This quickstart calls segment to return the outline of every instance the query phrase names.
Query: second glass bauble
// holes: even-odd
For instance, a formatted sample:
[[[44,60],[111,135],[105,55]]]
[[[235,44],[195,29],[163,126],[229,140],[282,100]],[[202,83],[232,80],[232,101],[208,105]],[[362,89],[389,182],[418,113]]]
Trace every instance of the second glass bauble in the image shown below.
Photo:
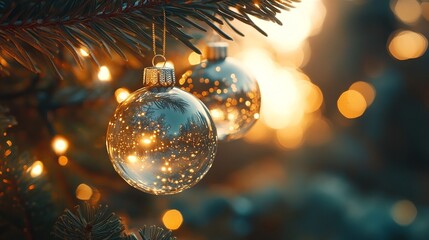
[[[237,61],[227,56],[227,44],[223,42],[209,43],[206,49],[206,55],[207,59],[192,69],[185,72],[179,81],[179,86],[181,89],[191,93],[202,101],[208,108],[216,126],[218,136],[220,140],[229,140],[241,138],[249,130],[259,117],[261,98],[259,87],[257,81],[244,69],[240,65]]]

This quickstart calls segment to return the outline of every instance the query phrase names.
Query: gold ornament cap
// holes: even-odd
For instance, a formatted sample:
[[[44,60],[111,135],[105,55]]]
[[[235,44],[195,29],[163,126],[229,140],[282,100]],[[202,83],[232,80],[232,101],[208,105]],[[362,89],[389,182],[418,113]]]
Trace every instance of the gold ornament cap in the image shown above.
[[[227,56],[228,43],[224,42],[210,42],[209,44],[208,42],[206,49],[205,48],[206,54],[206,56],[207,60],[212,61],[221,60],[226,58]]]
[[[174,86],[175,84],[175,79],[174,68],[166,67],[146,67],[144,70],[143,79],[143,83],[144,87],[167,87]]]

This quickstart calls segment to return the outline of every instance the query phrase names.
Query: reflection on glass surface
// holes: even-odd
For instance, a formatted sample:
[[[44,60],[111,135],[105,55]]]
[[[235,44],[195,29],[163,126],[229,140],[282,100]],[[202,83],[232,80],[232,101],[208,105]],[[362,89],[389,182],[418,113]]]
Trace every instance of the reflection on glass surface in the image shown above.
[[[194,185],[207,173],[213,162],[217,144],[217,138],[215,128],[207,109],[201,102],[190,94],[176,88],[154,87],[150,88],[142,88],[131,94],[129,98],[120,104],[109,124],[107,134],[107,148],[115,170],[131,185],[145,192],[156,194],[171,194],[180,192]]]
[[[237,139],[243,136],[251,127],[259,117],[260,104],[261,100],[259,87],[256,81],[244,70],[240,66],[236,61],[230,58],[227,58],[216,61],[205,61],[198,65],[192,70],[186,72],[179,81],[179,86],[184,90],[191,93],[202,101],[209,109],[212,117],[217,129],[217,133],[220,140],[226,140]]]

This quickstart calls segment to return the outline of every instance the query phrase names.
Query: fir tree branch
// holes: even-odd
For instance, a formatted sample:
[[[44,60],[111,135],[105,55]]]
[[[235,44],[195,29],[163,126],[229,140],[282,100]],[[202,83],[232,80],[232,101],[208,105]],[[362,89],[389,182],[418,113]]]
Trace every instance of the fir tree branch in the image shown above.
[[[168,230],[168,231],[163,229],[159,227],[153,226],[148,227],[144,226],[143,229],[139,230],[139,233],[142,239],[145,240],[176,240],[177,238],[173,236],[172,237],[172,232]]]
[[[152,21],[161,32],[163,21],[163,9],[167,16],[167,30],[169,34],[197,52],[200,52],[191,42],[192,37],[185,33],[186,29],[180,22],[190,27],[205,31],[205,27],[199,25],[202,23],[213,29],[225,38],[232,39],[215,25],[226,23],[232,26],[231,20],[236,19],[253,27],[262,33],[266,34],[248,17],[251,15],[269,21],[281,24],[275,15],[282,10],[286,10],[292,7],[292,3],[300,0],[196,0],[192,1],[186,0],[165,1],[157,0],[144,1],[140,0],[70,0],[66,1],[48,0],[44,1],[36,0],[1,0],[0,5],[0,55],[7,59],[6,54],[33,72],[40,72],[44,70],[38,63],[42,55],[59,73],[55,60],[63,48],[71,53],[75,61],[80,65],[82,60],[77,51],[82,47],[86,47],[94,61],[98,63],[97,56],[102,52],[110,55],[114,52],[126,60],[125,50],[129,49],[141,54],[151,46],[151,38],[150,34]],[[242,36],[242,34],[233,27],[231,28]],[[159,38],[156,43],[160,45]]]
[[[0,134],[5,132],[7,128],[12,127],[12,126],[17,124],[17,123],[14,117],[7,114],[9,111],[9,109],[1,105],[0,106]]]
[[[19,155],[17,148],[9,136],[5,132],[5,122],[9,126],[15,123],[13,119],[5,115],[4,111],[0,108],[0,134],[0,176],[1,180],[0,189],[0,239],[10,239],[14,238],[23,239],[47,239],[51,230],[50,230],[55,218],[55,207],[52,201],[48,182],[43,174],[39,172],[36,174],[32,172],[32,167],[35,160],[28,154],[23,154]],[[7,121],[2,121],[5,119],[10,119]]]
[[[76,213],[74,213],[68,209],[66,209],[56,222],[52,233],[55,239],[97,240],[108,239],[116,240],[129,239],[131,238],[123,232],[125,228],[119,218],[113,213],[107,213],[107,206],[100,205],[99,207],[93,206],[86,202],[83,205],[75,206]]]
[[[85,202],[83,204],[75,207],[77,213],[74,213],[67,209],[64,212],[59,218],[55,224],[52,235],[57,239],[96,240],[138,240],[134,234],[126,234],[124,230],[125,228],[120,219],[113,213],[108,213],[107,206],[91,206],[89,203]],[[176,238],[172,236],[171,232],[155,226],[148,227],[144,226],[143,229],[139,230],[139,233],[143,240],[176,240]]]

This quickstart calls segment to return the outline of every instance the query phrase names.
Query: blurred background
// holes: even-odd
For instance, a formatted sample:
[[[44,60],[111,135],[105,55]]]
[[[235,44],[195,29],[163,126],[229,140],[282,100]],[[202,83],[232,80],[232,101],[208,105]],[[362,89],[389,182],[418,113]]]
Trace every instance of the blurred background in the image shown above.
[[[176,195],[154,196],[143,193],[131,187],[114,171],[105,150],[105,135],[108,121],[117,105],[140,86],[142,67],[150,65],[149,58],[142,60],[131,57],[126,64],[118,58],[107,59],[100,70],[88,61],[85,72],[73,66],[63,66],[69,73],[61,83],[52,76],[34,80],[23,69],[0,81],[0,101],[9,108],[19,124],[10,130],[21,150],[29,151],[36,159],[34,177],[45,175],[50,181],[51,192],[60,213],[64,207],[72,207],[81,201],[106,204],[125,221],[131,233],[142,226],[153,224],[174,230],[174,235],[183,240],[330,239],[429,239],[429,55],[427,51],[429,32],[429,2],[414,0],[303,0],[294,10],[283,12],[279,17],[284,26],[255,20],[270,36],[264,37],[249,27],[236,25],[247,37],[236,36],[231,30],[234,41],[229,43],[229,56],[238,59],[245,68],[257,78],[262,94],[262,106],[259,120],[243,139],[220,143],[214,165],[202,181],[192,188]],[[167,57],[175,67],[178,79],[188,69],[200,62],[200,56],[172,39],[168,40]],[[194,32],[200,48],[217,37]],[[88,53],[83,48],[80,53],[84,56]]]

